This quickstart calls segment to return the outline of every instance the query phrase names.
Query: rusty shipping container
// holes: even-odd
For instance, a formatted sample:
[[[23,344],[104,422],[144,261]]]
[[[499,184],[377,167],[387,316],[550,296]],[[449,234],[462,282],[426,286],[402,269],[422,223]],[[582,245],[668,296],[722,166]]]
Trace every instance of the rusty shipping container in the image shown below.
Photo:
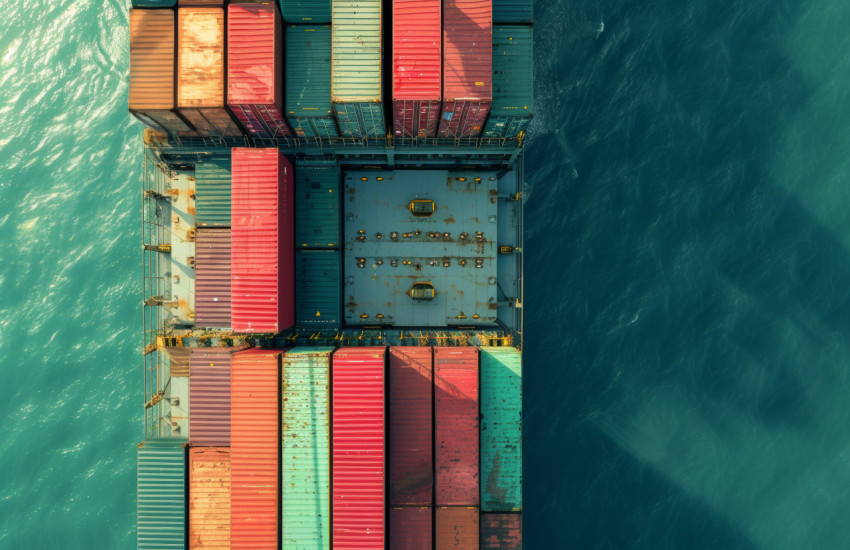
[[[231,389],[230,383],[231,355],[234,348],[191,348],[190,363],[190,379],[189,383],[190,405],[189,443],[195,446],[230,446],[230,411]]]
[[[479,510],[475,507],[440,507],[435,510],[435,550],[479,550]]]
[[[231,403],[232,501],[230,511],[232,550],[276,550],[278,546],[278,459],[279,407],[278,396],[280,351],[259,349],[251,349],[235,353],[232,358],[231,381]]]
[[[230,520],[231,474],[230,449],[226,447],[194,447],[189,449],[189,550],[221,550],[230,548]]]
[[[224,62],[225,14],[223,8],[207,7],[181,7],[177,9],[178,19],[177,33],[178,41],[177,98],[177,109],[194,127],[200,136],[241,136],[242,132],[230,116],[225,106],[225,71]]]
[[[385,347],[364,347],[360,348],[341,348],[333,354],[332,367],[332,546],[336,550],[383,548],[385,541],[385,506],[384,493],[385,451],[384,430],[385,422],[384,399],[384,377]]]
[[[198,228],[195,243],[195,323],[199,327],[226,328],[230,326],[231,306],[230,278],[231,246],[230,229],[222,228]]]
[[[441,108],[442,43],[441,26],[441,0],[393,0],[393,132],[398,137],[435,137]]]
[[[478,376],[479,350],[475,347],[435,347],[434,352],[435,418],[436,504],[440,506],[470,506],[479,504],[479,421]]]
[[[432,400],[433,386],[432,347],[391,347],[389,354],[389,461],[390,506],[433,506],[433,459]]]
[[[389,512],[389,550],[432,550],[433,507],[392,507]]]
[[[442,137],[476,137],[480,134],[489,110],[492,97],[492,3],[488,0],[443,0],[443,103],[438,135]]]
[[[267,3],[236,3],[228,5],[227,34],[228,54],[227,103],[234,115],[249,135],[264,138],[275,138],[293,135],[283,115],[283,23],[275,2]]]
[[[495,550],[499,549],[512,550],[522,550],[522,513],[482,513],[480,517],[480,543],[482,550]]]
[[[235,331],[253,333],[275,333],[291,327],[294,323],[294,185],[292,164],[276,149],[232,148],[232,252],[231,259],[232,327]]]

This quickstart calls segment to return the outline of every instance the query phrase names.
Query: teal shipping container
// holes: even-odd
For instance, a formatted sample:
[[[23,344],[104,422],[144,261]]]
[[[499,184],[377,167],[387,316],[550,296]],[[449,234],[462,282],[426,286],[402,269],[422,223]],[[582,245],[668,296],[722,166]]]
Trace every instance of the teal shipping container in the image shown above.
[[[156,439],[145,441],[139,444],[137,458],[137,550],[160,550],[185,549],[186,512],[185,499],[186,457],[184,447],[186,439]]]
[[[326,329],[341,326],[341,250],[297,250],[295,259],[296,305],[296,326],[304,328]]]
[[[531,24],[533,21],[533,0],[493,0],[493,23],[497,25],[500,24]]]
[[[176,0],[132,0],[132,7],[137,8],[141,7],[164,8],[172,7],[176,5]]]
[[[286,49],[285,80],[286,84],[285,107],[287,119],[298,137],[334,137],[340,135],[333,114],[333,108],[331,98],[331,28],[327,25],[290,25],[286,30]]]
[[[315,248],[319,249],[338,248],[340,241],[340,220],[339,171],[338,166],[304,166],[299,164],[295,171],[296,249]]]
[[[533,99],[532,26],[498,26],[493,28],[493,98],[489,116],[483,132],[483,137],[516,137],[526,126],[533,116]]]
[[[293,348],[284,354],[282,360],[282,455],[281,470],[282,492],[282,550],[316,549],[325,550],[330,548],[330,413],[329,409],[330,389],[330,359],[333,348]]]
[[[518,511],[522,509],[522,372],[520,351],[512,347],[481,347],[480,352],[480,394],[481,510],[485,512],[501,512]]]
[[[195,168],[195,185],[196,225],[200,227],[231,227],[231,168],[230,159],[221,159],[197,164]]]
[[[288,23],[295,24],[325,24],[331,22],[331,0],[278,0],[284,20]]]

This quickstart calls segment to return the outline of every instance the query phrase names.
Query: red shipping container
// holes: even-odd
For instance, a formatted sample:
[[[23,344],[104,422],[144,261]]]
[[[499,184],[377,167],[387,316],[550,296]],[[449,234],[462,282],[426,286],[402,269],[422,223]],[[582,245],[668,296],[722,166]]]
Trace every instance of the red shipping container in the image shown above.
[[[231,269],[231,238],[230,229],[208,228],[198,228],[195,243],[195,324],[199,327],[225,328],[230,326],[231,308],[231,293],[230,289]]]
[[[435,514],[435,550],[479,550],[479,509],[472,507],[449,507],[447,508],[437,508]]]
[[[332,355],[332,485],[333,504],[332,511],[333,525],[332,546],[336,550],[383,548],[385,543],[384,490],[385,453],[384,444],[384,375],[385,347],[366,347],[362,348],[341,348]]]
[[[391,347],[389,365],[389,462],[390,506],[433,506],[433,459],[432,400],[433,384],[432,351],[431,347]]]
[[[235,348],[191,348],[190,362],[189,401],[189,443],[194,446],[230,446],[230,424],[231,388],[230,383],[231,355]]]
[[[443,103],[438,135],[442,137],[475,137],[479,135],[489,110],[492,99],[492,4],[490,0],[444,0],[443,8]]]
[[[232,358],[231,378],[232,382],[231,425],[231,549],[236,550],[276,550],[278,546],[278,463],[279,407],[278,397],[279,377],[279,351],[274,350],[252,349],[234,354]]]
[[[232,148],[231,262],[232,327],[235,332],[260,333],[275,333],[286,329],[294,325],[294,198],[293,169],[286,157],[273,148]]]
[[[498,549],[521,550],[522,546],[522,513],[485,513],[480,516],[480,543],[482,549],[494,550]]]
[[[453,505],[470,506],[479,504],[479,407],[478,396],[479,350],[475,347],[436,347],[434,351],[435,376],[436,458],[436,503],[440,506]]]
[[[248,3],[228,5],[228,64],[227,103],[234,115],[249,134],[259,137],[268,138],[293,135],[283,115],[283,23],[275,1],[266,4]]]
[[[432,540],[433,509],[429,507],[393,507],[389,513],[390,528],[389,533],[389,550],[432,550]]]
[[[441,72],[442,67],[441,0],[393,0],[393,122],[395,135],[401,137],[435,137],[441,108]]]

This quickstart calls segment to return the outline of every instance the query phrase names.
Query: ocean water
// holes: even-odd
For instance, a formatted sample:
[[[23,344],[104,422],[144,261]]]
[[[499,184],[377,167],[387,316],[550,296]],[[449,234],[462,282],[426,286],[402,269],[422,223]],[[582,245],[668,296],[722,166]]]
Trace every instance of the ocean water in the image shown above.
[[[531,127],[527,157],[525,349],[525,539],[529,549],[850,549],[850,344],[850,34],[850,4],[833,0],[661,1],[561,1],[537,4],[535,25],[537,116]],[[141,437],[140,127],[126,112],[128,59],[126,4],[113,0],[6,2],[0,33],[0,367],[0,549],[131,549],[135,543],[135,445]]]

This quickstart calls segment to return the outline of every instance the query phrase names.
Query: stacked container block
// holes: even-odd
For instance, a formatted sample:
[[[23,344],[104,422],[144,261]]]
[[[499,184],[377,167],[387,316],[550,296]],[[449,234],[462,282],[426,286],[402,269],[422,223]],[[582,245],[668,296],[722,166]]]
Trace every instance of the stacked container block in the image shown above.
[[[295,348],[283,355],[283,376],[281,392],[283,404],[282,455],[281,476],[282,484],[283,550],[300,550],[306,548],[321,550],[330,548],[330,359],[333,348]]]
[[[132,0],[132,7],[142,7],[155,8],[162,7],[166,8],[168,7],[172,7],[176,4],[176,0]]]
[[[280,14],[273,3],[255,4],[239,3],[228,5],[228,36],[227,103],[236,118],[249,135],[262,138],[273,138],[291,136],[291,132],[284,118],[283,109],[283,25]]]
[[[480,545],[482,550],[522,550],[522,515],[517,513],[482,513],[480,520]]]
[[[441,0],[393,0],[393,132],[398,137],[435,137],[441,108]]]
[[[231,476],[230,449],[225,447],[194,447],[189,449],[189,550],[216,550],[230,547],[230,510]]]
[[[392,507],[389,512],[389,550],[432,550],[433,546],[433,507]]]
[[[341,323],[341,283],[342,277],[341,254],[339,250],[296,250],[296,322],[299,327],[320,329],[338,327]]]
[[[493,99],[483,137],[516,137],[527,125],[533,116],[533,63],[532,26],[498,26],[493,29]]]
[[[493,0],[493,22],[496,24],[518,24],[531,25],[533,21],[533,0]]]
[[[296,245],[298,249],[321,249],[338,248],[340,243],[340,218],[339,171],[336,166],[312,166],[299,164],[295,175],[296,235]]]
[[[479,512],[477,508],[471,507],[439,507],[435,513],[435,550],[479,550]]]
[[[326,25],[305,25],[303,26],[289,26],[286,35],[286,97],[285,104],[287,116],[296,136],[305,138],[334,137],[340,135],[335,121],[331,96],[331,27]]]
[[[231,276],[231,233],[229,228],[199,228],[196,235],[195,247],[195,322],[198,327],[226,328],[230,326],[231,304],[230,280]]]
[[[275,333],[291,327],[294,322],[294,196],[293,169],[288,160],[275,149],[233,148],[232,153],[232,257],[231,277],[232,297],[232,327],[235,331],[253,333]]]
[[[384,480],[385,466],[384,431],[384,374],[385,348],[340,348],[333,354],[332,425],[333,545],[334,550],[381,548],[385,545],[385,519]]]
[[[331,0],[278,0],[281,8],[284,20],[288,23],[295,24],[323,24],[331,22]]]
[[[200,227],[230,227],[231,223],[231,164],[229,158],[221,158],[196,164],[195,169],[195,183],[196,225]]]
[[[171,439],[162,440],[149,440],[139,444],[137,458],[137,549],[142,550],[185,550],[185,474],[185,440]]]
[[[232,348],[192,348],[190,358],[190,418],[189,441],[193,446],[230,446],[231,389],[230,378]]]

